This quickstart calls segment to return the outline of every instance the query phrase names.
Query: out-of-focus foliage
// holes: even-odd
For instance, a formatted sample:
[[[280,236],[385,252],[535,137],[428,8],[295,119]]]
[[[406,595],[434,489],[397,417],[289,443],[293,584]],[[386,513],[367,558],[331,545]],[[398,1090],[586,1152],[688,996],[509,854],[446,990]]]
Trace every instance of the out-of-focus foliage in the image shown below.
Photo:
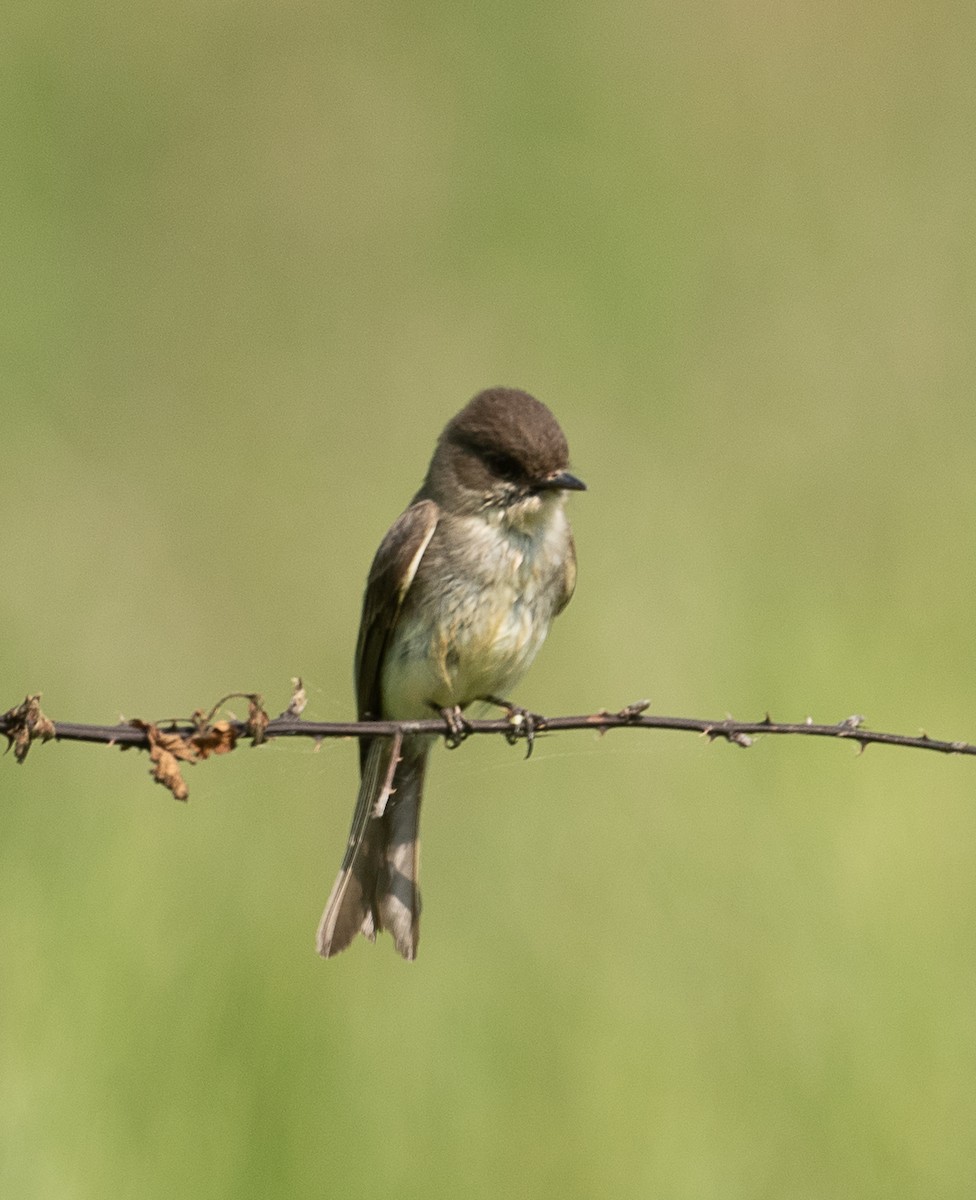
[[[514,4],[171,3],[155,9],[99,0],[12,5],[0,44],[4,310],[0,331],[0,476],[4,509],[0,613],[0,708],[39,690],[54,719],[184,716],[231,690],[260,690],[277,712],[302,674],[316,719],[350,715],[352,653],[362,584],[376,542],[418,484],[440,425],[480,387],[501,382],[535,391],[562,420],[588,493],[571,498],[580,557],[580,588],[517,699],[550,714],[620,706],[647,694],[659,712],[832,720],[863,712],[872,726],[973,739],[976,318],[976,18],[970,5]],[[324,964],[313,953],[314,926],[340,860],[356,785],[354,746],[274,744],[190,769],[189,807],[150,783],[147,757],[81,746],[37,746],[23,767],[0,761],[0,1194],[21,1197],[511,1196],[700,1199],[971,1196],[976,1115],[976,775],[971,761],[778,740],[748,750],[640,732],[542,739],[530,763],[492,739],[434,755],[425,817],[425,930],[418,963],[402,964],[386,940]]]

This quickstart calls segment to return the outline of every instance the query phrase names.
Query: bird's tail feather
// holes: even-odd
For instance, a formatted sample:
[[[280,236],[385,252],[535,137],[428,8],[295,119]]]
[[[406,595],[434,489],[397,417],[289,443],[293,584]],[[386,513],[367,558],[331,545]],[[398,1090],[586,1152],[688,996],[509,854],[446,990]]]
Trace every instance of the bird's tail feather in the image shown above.
[[[419,818],[424,775],[429,747],[425,742],[403,741],[398,737],[373,739],[365,756],[358,798],[343,863],[320,922],[317,941],[319,953],[328,958],[346,948],[360,931],[372,941],[379,929],[389,929],[400,954],[409,959],[416,957],[421,903],[419,888]]]

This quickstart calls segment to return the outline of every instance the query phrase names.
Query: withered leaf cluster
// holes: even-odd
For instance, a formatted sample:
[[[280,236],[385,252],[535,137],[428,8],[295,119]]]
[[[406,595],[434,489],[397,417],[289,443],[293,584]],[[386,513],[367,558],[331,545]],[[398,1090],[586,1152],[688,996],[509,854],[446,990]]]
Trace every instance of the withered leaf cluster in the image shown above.
[[[7,750],[13,749],[15,759],[19,763],[23,763],[28,753],[33,740],[47,741],[56,736],[55,724],[40,710],[40,694],[28,695],[20,705],[7,711],[3,718],[4,727],[3,731],[8,743]]]
[[[181,801],[188,799],[188,789],[181,766],[232,751],[240,738],[249,738],[254,746],[265,742],[270,721],[259,693],[237,693],[226,695],[207,712],[196,710],[189,721],[174,719],[158,722],[134,718],[116,727],[93,727],[54,723],[40,710],[40,694],[28,695],[21,704],[0,715],[0,730],[18,763],[24,762],[33,741],[65,737],[75,740],[99,740],[118,745],[121,749],[136,748],[148,750],[152,764],[151,776]],[[248,705],[248,716],[243,722],[235,718],[215,720],[217,714],[227,701],[235,698],[244,699]],[[292,680],[292,704],[301,704],[304,697],[300,680]],[[124,733],[137,729],[142,736],[137,742]],[[85,733],[97,732],[97,738],[86,739]]]
[[[187,735],[175,729],[162,731],[155,723],[134,719],[128,723],[145,732],[152,766],[151,773],[155,781],[167,788],[178,801],[188,800],[189,790],[181,771],[181,763],[194,763],[212,755],[228,753],[234,749],[237,741],[237,732],[229,721],[206,722],[200,721],[193,732]]]
[[[158,723],[134,719],[128,723],[145,733],[152,767],[150,772],[155,781],[167,788],[177,800],[186,801],[190,792],[180,769],[183,763],[192,764],[211,756],[229,753],[236,747],[239,735],[250,738],[253,745],[261,745],[266,739],[265,734],[269,721],[261,696],[256,693],[233,693],[223,697],[208,713],[196,709],[191,718],[192,730],[179,729],[173,721],[170,729],[161,729]],[[238,722],[212,719],[228,699],[242,698],[248,701],[248,716],[242,730]]]

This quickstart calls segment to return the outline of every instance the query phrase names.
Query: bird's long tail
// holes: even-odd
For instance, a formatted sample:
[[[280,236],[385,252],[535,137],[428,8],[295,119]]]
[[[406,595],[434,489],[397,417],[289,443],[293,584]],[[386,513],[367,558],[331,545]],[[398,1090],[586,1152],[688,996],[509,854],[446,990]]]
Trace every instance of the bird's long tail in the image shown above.
[[[372,941],[380,929],[390,930],[399,953],[406,959],[416,958],[421,904],[419,885],[419,820],[423,783],[429,748],[427,740],[397,737],[373,739],[365,755],[358,797],[344,859],[318,928],[318,951],[328,958],[346,948],[360,931]]]

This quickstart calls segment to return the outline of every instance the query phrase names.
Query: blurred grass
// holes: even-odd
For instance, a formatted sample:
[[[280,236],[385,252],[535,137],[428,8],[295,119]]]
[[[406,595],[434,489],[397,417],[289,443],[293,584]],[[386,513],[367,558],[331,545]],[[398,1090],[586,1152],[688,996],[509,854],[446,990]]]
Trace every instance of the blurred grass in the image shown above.
[[[185,712],[239,686],[284,706],[290,675],[305,676],[315,717],[346,717],[360,589],[375,543],[417,484],[441,424],[478,388],[500,381],[530,388],[558,412],[590,492],[573,500],[581,586],[519,698],[542,711],[577,711],[649,696],[662,712],[833,720],[863,712],[873,726],[972,739],[974,411],[974,16],[965,4],[832,6],[506,4],[482,11],[447,6],[175,3],[153,11],[102,2],[12,7],[0,49],[1,233],[9,314],[0,327],[0,469],[5,505],[0,654],[5,706],[40,688],[53,717],[97,721]],[[36,748],[24,769],[1,763],[0,858],[0,1191],[19,1197],[349,1195],[773,1197],[966,1197],[973,1181],[976,846],[972,767],[964,762],[767,741],[750,750],[639,735],[546,739],[529,764],[491,744],[436,756],[425,817],[425,923],[421,961],[409,969],[382,943],[322,964],[311,938],[343,846],[356,776],[350,747],[272,746],[193,770],[188,809],[151,787],[142,758],[71,746]]]

